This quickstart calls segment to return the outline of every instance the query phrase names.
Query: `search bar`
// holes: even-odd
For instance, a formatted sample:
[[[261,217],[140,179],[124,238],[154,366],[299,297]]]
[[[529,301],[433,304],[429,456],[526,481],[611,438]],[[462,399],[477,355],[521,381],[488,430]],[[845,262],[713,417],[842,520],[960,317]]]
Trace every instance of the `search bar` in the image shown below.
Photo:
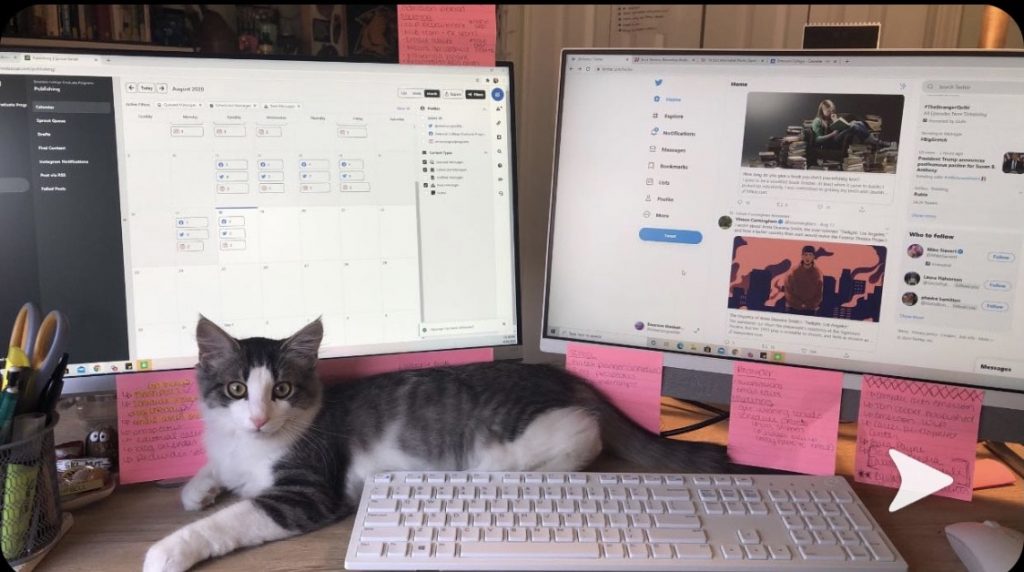
[[[961,94],[1024,94],[1024,82],[998,81],[966,81],[932,80],[923,83],[924,93]]]

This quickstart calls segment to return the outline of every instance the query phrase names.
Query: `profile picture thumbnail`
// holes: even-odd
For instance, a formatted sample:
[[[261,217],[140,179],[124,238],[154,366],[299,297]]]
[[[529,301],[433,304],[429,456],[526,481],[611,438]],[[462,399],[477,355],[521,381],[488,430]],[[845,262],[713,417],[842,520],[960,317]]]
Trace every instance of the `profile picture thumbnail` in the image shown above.
[[[645,325],[643,321],[638,321],[634,323],[634,328],[639,331],[644,329]]]
[[[718,225],[721,229],[726,230],[732,227],[733,219],[727,215],[722,215],[718,220]]]
[[[1010,174],[1024,174],[1024,152],[1007,152],[1003,154],[1002,167],[1002,172]]]
[[[915,243],[909,246],[907,250],[908,256],[915,259],[921,257],[924,253],[924,249],[922,245]]]
[[[912,271],[905,273],[904,280],[907,285],[913,286],[919,284],[921,279],[920,274]]]
[[[912,292],[905,292],[902,296],[902,303],[907,306],[912,306],[916,305],[918,301],[918,297],[916,293]]]

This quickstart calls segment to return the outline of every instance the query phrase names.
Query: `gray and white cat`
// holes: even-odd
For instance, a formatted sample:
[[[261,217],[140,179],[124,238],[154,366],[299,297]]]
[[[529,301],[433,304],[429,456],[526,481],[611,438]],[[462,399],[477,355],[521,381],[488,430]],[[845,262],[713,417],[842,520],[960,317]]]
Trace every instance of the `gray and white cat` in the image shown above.
[[[315,372],[323,329],[318,319],[283,341],[262,338],[236,339],[202,316],[196,330],[199,349],[198,378],[208,463],[183,487],[182,502],[187,511],[209,507],[221,491],[232,491],[244,499],[188,525],[157,542],[146,553],[143,572],[176,572],[233,550],[308,532],[345,518],[356,510],[365,478],[376,472],[390,470],[571,471],[584,469],[604,449],[647,469],[680,472],[725,472],[730,470],[724,448],[713,444],[667,440],[650,435],[616,410],[602,395],[581,379],[555,367],[499,362],[384,374],[360,380],[322,386]]]

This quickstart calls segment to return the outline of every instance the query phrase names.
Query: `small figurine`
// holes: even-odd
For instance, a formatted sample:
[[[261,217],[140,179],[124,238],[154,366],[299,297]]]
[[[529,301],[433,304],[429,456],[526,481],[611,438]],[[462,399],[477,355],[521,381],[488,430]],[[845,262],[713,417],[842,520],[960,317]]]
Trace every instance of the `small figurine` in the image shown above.
[[[94,426],[90,429],[86,439],[86,457],[104,457],[116,462],[118,454],[118,450],[117,433],[115,427],[109,424],[103,424]]]

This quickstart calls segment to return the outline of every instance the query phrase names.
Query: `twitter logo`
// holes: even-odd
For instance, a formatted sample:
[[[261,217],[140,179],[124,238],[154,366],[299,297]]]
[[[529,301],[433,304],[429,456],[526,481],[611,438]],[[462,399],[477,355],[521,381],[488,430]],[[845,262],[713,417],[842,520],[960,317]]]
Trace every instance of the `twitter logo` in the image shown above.
[[[662,84],[663,80],[661,79],[655,79],[655,84],[656,86],[660,86]]]

